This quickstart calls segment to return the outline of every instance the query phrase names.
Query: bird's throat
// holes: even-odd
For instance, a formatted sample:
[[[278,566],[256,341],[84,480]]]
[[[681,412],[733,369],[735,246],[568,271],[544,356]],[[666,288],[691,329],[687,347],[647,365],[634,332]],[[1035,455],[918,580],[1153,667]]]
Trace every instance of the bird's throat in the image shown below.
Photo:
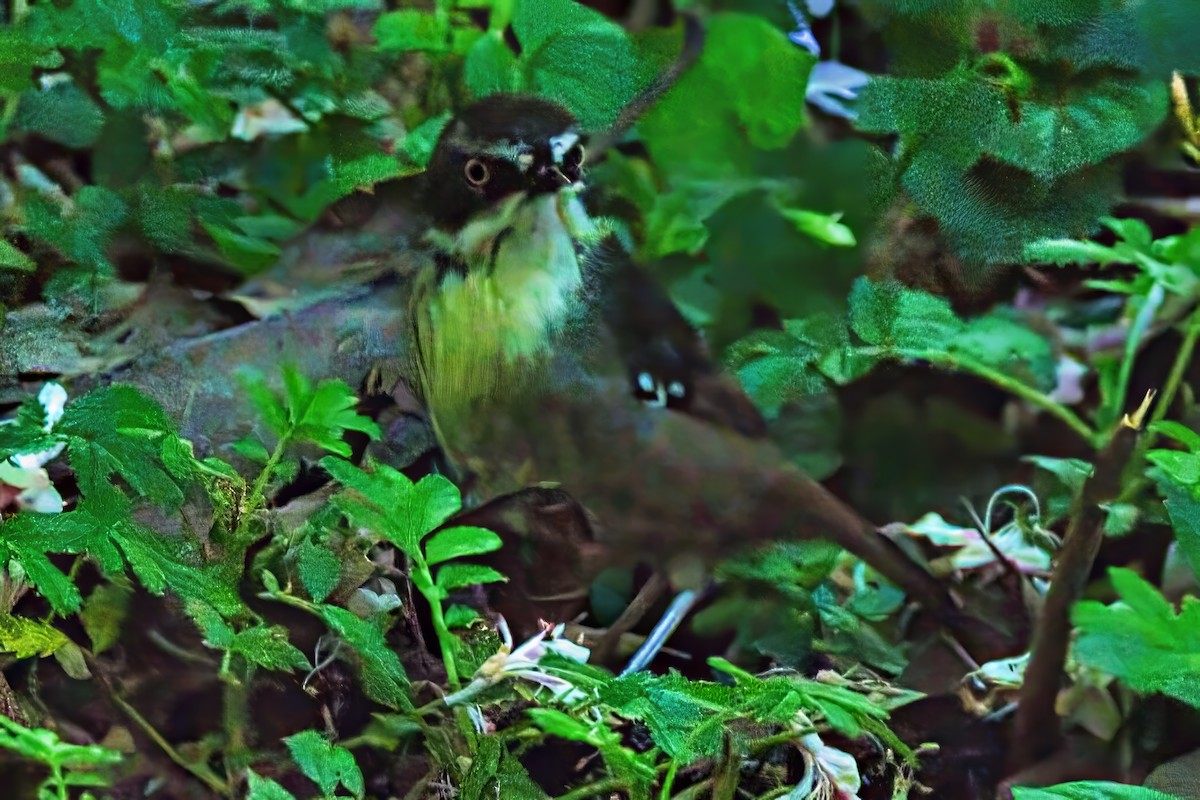
[[[443,246],[468,269],[447,275],[433,292],[426,313],[421,316],[421,349],[427,402],[441,429],[453,424],[460,414],[469,413],[488,398],[506,397],[542,370],[554,339],[581,307],[583,282],[580,242],[592,235],[592,225],[578,200],[571,194],[563,193],[528,198],[516,198],[494,218],[473,222]]]

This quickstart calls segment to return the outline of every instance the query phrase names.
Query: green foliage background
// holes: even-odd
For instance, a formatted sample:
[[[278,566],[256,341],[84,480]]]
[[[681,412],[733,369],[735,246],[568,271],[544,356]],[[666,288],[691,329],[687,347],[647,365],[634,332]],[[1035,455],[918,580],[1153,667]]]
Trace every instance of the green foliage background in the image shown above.
[[[76,0],[5,5],[0,56],[0,401],[16,407],[12,423],[0,425],[0,458],[66,448],[58,482],[76,492],[64,513],[6,515],[0,533],[4,581],[0,649],[15,659],[51,658],[82,681],[121,640],[137,592],[172,595],[218,660],[225,712],[220,731],[170,759],[209,793],[292,798],[277,777],[301,773],[323,798],[367,793],[357,748],[420,752],[466,796],[545,797],[519,758],[531,741],[570,740],[598,753],[596,789],[669,797],[678,773],[703,763],[728,783],[760,746],[798,748],[799,728],[873,741],[900,756],[889,774],[908,776],[916,757],[886,726],[888,711],[914,695],[880,697],[876,681],[821,682],[793,674],[760,678],[713,658],[708,679],[611,675],[553,653],[537,661],[538,677],[588,693],[587,709],[538,694],[492,660],[510,653],[452,593],[507,578],[469,559],[498,549],[497,534],[467,525],[438,530],[463,504],[456,487],[436,475],[415,482],[383,463],[350,464],[351,441],[381,438],[348,384],[298,369],[196,377],[244,400],[254,431],[234,441],[190,441],[156,401],[107,377],[145,352],[294,308],[263,289],[280,283],[309,298],[347,298],[389,270],[402,274],[420,234],[361,232],[343,215],[365,194],[381,195],[422,171],[443,124],[466,102],[499,91],[536,93],[568,106],[589,133],[602,134],[680,53],[683,25],[627,27],[573,0],[452,0],[391,4],[376,0]],[[1185,219],[1114,219],[1131,163],[1143,166],[1170,145],[1168,74],[1200,75],[1190,0],[864,0],[842,3],[820,31],[825,54],[873,73],[843,120],[807,110],[819,60],[788,37],[798,22],[782,2],[722,0],[684,4],[701,15],[707,38],[699,58],[588,175],[593,204],[707,337],[795,459],[818,479],[835,474],[882,518],[910,518],[1021,479],[1037,486],[1043,513],[1011,522],[1035,536],[1078,513],[1076,499],[1121,417],[1151,383],[1162,397],[1104,515],[1107,536],[1169,526],[1186,574],[1200,570],[1200,423],[1185,376],[1200,329],[1200,235]],[[697,619],[697,629],[735,633],[737,652],[802,667],[818,656],[897,675],[907,663],[889,628],[904,598],[828,546],[784,545],[722,566],[729,591]],[[1199,632],[1194,596],[1175,609],[1151,578],[1118,567],[1074,613],[1077,667],[1104,671],[1138,693],[1161,693],[1195,710]],[[249,687],[261,672],[310,678],[329,665],[292,642],[295,633],[247,598],[306,614],[330,636],[376,715],[359,736],[338,744],[313,728],[253,745],[246,736]],[[119,755],[1,719],[0,744],[48,769],[41,796],[66,797],[70,786],[102,788]],[[454,704],[418,696],[395,609],[421,596]],[[126,340],[163,283],[241,309],[231,319],[152,317],[163,338]],[[1002,277],[1031,264],[1077,267],[1091,278],[1070,296],[1023,304],[1004,294]],[[341,487],[302,520],[270,505],[271,495],[318,463]],[[45,375],[91,384],[53,424],[26,390]],[[395,549],[414,590],[404,598],[368,581],[372,548]],[[467,704],[536,707],[519,722],[481,737]],[[1000,289],[981,312],[975,297],[938,296],[934,262],[949,263],[970,290]],[[910,369],[930,384],[928,367],[965,382],[984,401],[963,403],[955,385],[891,391]],[[1017,791],[1025,796],[1148,797],[1152,791],[1112,785]],[[1177,343],[1165,373],[1147,380],[1134,367],[1163,338]],[[1066,400],[1064,362],[1078,363],[1089,391]],[[622,725],[637,721],[654,746],[631,748]],[[1044,440],[1033,415],[1049,420],[1057,437]]]

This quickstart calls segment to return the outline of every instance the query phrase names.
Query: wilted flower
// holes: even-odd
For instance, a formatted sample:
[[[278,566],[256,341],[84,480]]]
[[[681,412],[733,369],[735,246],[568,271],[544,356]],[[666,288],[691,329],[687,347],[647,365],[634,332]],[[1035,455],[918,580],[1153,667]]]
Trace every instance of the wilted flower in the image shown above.
[[[1028,540],[1024,531],[1014,522],[990,534],[991,546],[978,529],[955,526],[933,511],[905,528],[907,533],[925,537],[938,546],[959,548],[948,560],[955,570],[968,570],[988,566],[997,562],[997,551],[1002,554],[1015,568],[1024,573],[1043,573],[1050,569],[1051,555],[1037,544]]]
[[[547,654],[553,653],[579,663],[586,663],[591,654],[588,648],[562,637],[565,626],[561,623],[554,626],[546,625],[543,630],[514,649],[511,634],[506,622],[501,616],[498,627],[503,643],[497,653],[486,660],[478,669],[470,684],[459,691],[446,697],[445,702],[450,705],[468,700],[483,690],[507,678],[518,678],[538,684],[551,690],[554,699],[567,703],[578,702],[584,695],[571,682],[560,676],[547,672],[540,662]]]
[[[799,747],[805,762],[805,776],[786,796],[787,800],[860,800],[858,792],[861,787],[861,778],[856,760],[849,753],[825,744],[817,732],[810,732],[800,736]],[[798,729],[811,731],[812,723],[803,713],[798,712],[795,724]]]
[[[15,454],[0,463],[0,484],[19,490],[15,497],[15,501],[20,508],[43,513],[57,513],[63,509],[63,500],[51,482],[44,465],[58,456],[66,444],[61,442],[48,449],[34,453]],[[44,385],[37,398],[44,409],[44,430],[49,433],[63,416],[67,396],[66,391],[57,383],[51,382]],[[12,421],[5,421],[0,424],[8,424]]]

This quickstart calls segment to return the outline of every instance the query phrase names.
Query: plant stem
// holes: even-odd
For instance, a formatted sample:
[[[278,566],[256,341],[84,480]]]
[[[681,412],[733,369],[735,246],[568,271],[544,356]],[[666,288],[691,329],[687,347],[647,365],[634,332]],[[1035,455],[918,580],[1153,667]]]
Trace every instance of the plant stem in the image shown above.
[[[446,624],[442,604],[441,592],[435,583],[429,567],[422,554],[418,551],[409,556],[413,569],[413,582],[417,589],[424,596],[430,607],[432,621],[438,641],[447,676],[447,681],[453,693],[462,688],[455,660],[455,645],[457,640],[450,632]]]
[[[294,430],[291,426],[281,437],[253,484],[242,513],[242,520],[239,521],[238,530],[240,535],[244,526],[244,519],[265,504],[264,494],[266,485],[282,458],[286,448],[290,443]]]
[[[1183,376],[1191,362],[1197,341],[1200,337],[1200,307],[1189,318],[1186,324],[1184,335],[1166,382],[1158,397],[1158,401],[1149,422],[1151,426],[1165,417],[1183,380]],[[1151,440],[1151,436],[1146,438],[1147,443]]]
[[[1099,446],[1099,438],[1096,431],[1067,407],[1051,399],[1048,395],[1001,371],[973,360],[939,351],[904,351],[903,355],[908,358],[923,360],[939,365],[960,369],[975,375],[1042,409],[1060,420],[1094,447]]]
[[[1197,308],[1186,321],[1183,338],[1166,381],[1157,397],[1156,403],[1147,425],[1149,427],[1165,418],[1183,381],[1186,371],[1192,360],[1197,342],[1200,338],[1200,308]],[[1144,474],[1144,462],[1146,453],[1154,443],[1157,436],[1153,431],[1148,431],[1138,442],[1129,463],[1141,473],[1137,478],[1127,482],[1117,502],[1126,502],[1139,494],[1150,481]]]
[[[608,777],[575,789],[554,799],[557,800],[590,800],[606,793],[626,788],[623,781],[614,777]]]
[[[205,765],[191,762],[186,759],[131,705],[110,688],[110,697],[114,702],[167,756],[174,763],[194,776],[215,792],[226,797],[231,796],[229,786]]]

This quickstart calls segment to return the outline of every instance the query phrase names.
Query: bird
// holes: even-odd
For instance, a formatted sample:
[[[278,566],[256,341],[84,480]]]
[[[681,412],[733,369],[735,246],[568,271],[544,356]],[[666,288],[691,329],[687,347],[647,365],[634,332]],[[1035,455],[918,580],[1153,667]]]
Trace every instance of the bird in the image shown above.
[[[424,176],[424,207],[430,218],[431,266],[418,276],[412,307],[419,392],[452,476],[476,505],[520,495],[531,487],[555,487],[585,508],[599,552],[588,570],[645,563],[695,590],[716,561],[775,538],[829,539],[859,557],[953,628],[967,627],[946,588],[862,517],[801,470],[770,440],[762,417],[737,383],[714,362],[701,336],[624,247],[605,220],[590,217],[585,207],[587,154],[584,134],[570,111],[555,102],[534,96],[495,93],[465,107],[444,127]]]

